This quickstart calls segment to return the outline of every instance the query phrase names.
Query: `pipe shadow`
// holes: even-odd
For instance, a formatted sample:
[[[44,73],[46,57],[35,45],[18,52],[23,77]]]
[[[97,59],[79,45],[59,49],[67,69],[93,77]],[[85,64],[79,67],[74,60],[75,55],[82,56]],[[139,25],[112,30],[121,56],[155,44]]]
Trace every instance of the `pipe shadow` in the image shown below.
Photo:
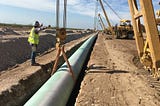
[[[105,73],[112,74],[125,73],[130,73],[128,71],[122,70],[116,70],[107,68],[107,67],[93,64],[91,65],[87,68],[86,74],[87,73]]]
[[[86,69],[88,70],[92,69],[105,70],[109,70],[107,67],[99,65],[98,65],[93,64],[91,65]]]
[[[113,70],[105,72],[109,74],[113,74],[124,73],[130,73],[128,71],[122,70]]]

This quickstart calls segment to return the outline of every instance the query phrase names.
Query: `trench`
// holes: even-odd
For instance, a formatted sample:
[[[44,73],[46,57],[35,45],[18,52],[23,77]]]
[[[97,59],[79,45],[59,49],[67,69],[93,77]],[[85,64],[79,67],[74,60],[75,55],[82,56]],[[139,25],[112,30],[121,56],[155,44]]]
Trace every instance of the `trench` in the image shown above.
[[[50,72],[47,71],[53,68],[54,61],[52,61],[42,66],[33,74],[24,79],[21,79],[17,85],[13,85],[9,90],[3,91],[0,95],[0,104],[4,106],[6,105],[9,106],[21,106],[25,104],[33,95],[50,77]],[[66,53],[66,54],[68,58],[83,44],[88,38],[81,41],[75,45],[69,50]],[[57,69],[64,63],[64,60],[62,56],[61,56],[59,60],[59,63]],[[42,55],[43,57],[43,54]]]
[[[22,37],[18,38],[4,39],[0,39],[1,40],[10,40],[7,42],[0,42],[0,64],[0,71],[3,71],[9,69],[7,68],[11,69],[18,65],[30,59],[30,55],[31,49],[29,43],[28,45],[27,37]],[[37,55],[41,55],[42,54],[50,49],[55,47],[56,39],[54,33],[49,33],[42,36],[40,36],[40,44],[38,46]],[[91,32],[87,33],[77,34],[75,33],[67,35],[67,37],[65,41],[65,43],[67,43],[71,41],[76,40],[83,37],[88,35],[92,33],[93,32]],[[18,54],[17,52],[18,50]]]
[[[31,90],[32,93],[25,98],[25,100],[19,105],[24,105],[35,93],[39,88],[40,90],[40,88],[50,77],[50,73],[45,77],[47,78],[43,81],[44,82],[39,85],[35,87],[37,88],[35,89],[32,91]],[[83,41],[78,44],[72,48],[71,49],[71,50],[66,52],[66,54],[68,58],[82,45],[87,39]],[[42,65],[42,70],[43,72],[47,72],[49,70],[53,68],[54,62],[53,60],[52,62],[47,64],[43,66]],[[63,56],[60,56],[59,61],[57,67],[57,69],[60,68],[61,65],[65,62]]]
[[[55,73],[55,77],[49,78],[45,83],[29,100],[27,98],[27,103],[26,101],[25,106],[29,106],[33,104],[38,104],[43,106],[44,104],[48,106],[56,105],[65,104],[68,106],[70,106],[74,105],[77,96],[80,88],[81,83],[85,75],[85,71],[87,67],[88,62],[90,58],[91,53],[93,49],[95,42],[97,38],[96,36],[94,37],[91,38],[95,38],[92,42],[91,44],[87,44],[90,45],[87,47],[89,47],[86,54],[82,60],[83,62],[76,64],[78,65],[77,69],[78,68],[80,64],[80,68],[81,67],[79,71],[80,72],[77,77],[76,83],[71,82],[67,82],[74,79],[71,78],[72,77],[64,77],[61,79],[62,78],[58,75],[61,73],[63,73],[62,76],[68,74],[65,74],[66,71],[63,71],[64,63],[61,67],[60,63],[59,65],[62,69],[62,71],[58,70],[59,71]],[[74,48],[72,52],[69,53],[72,54],[73,54],[82,43],[76,47],[76,49]],[[42,96],[39,92],[43,91],[49,91],[48,92],[48,93],[46,92],[46,94]],[[85,52],[83,48],[86,46],[81,46],[79,50]],[[62,82],[64,79],[65,78],[69,78],[64,80],[68,80],[66,83],[66,81],[60,84],[59,82]],[[75,53],[74,56],[70,57],[73,58],[71,60],[75,58],[76,55],[77,57],[77,51],[75,56]],[[68,85],[66,86],[70,86],[68,89],[68,87],[64,89],[63,86],[65,87],[67,83]],[[52,91],[53,92],[46,90],[42,90],[44,89],[51,89]],[[40,102],[39,101],[43,100],[44,96],[46,101]],[[61,103],[60,97],[62,97],[63,103]],[[45,69],[52,67],[51,64],[50,66],[46,68]],[[58,85],[53,86],[56,82]],[[52,81],[53,78],[57,79]],[[55,92],[55,89],[59,90]],[[71,85],[73,88],[70,89]],[[61,92],[61,90],[65,90]],[[61,93],[60,95],[59,96],[60,91]],[[52,83],[49,83],[50,81]],[[70,83],[72,83],[72,84],[68,84]],[[52,94],[53,96],[53,97],[51,96]],[[78,62],[77,59],[76,61]],[[73,70],[75,69],[74,67]],[[65,85],[60,85],[63,84]],[[61,88],[60,90],[59,87]],[[65,91],[68,90],[70,91]],[[46,102],[47,104],[44,103]],[[87,41],[89,41],[88,39]],[[71,56],[67,56],[69,57]],[[61,63],[63,63],[62,61]],[[44,94],[43,92],[42,94]],[[49,93],[49,95],[47,94]],[[68,103],[67,101],[68,99]],[[48,85],[49,84],[49,87]],[[66,97],[63,97],[64,96]],[[50,102],[52,103],[49,103]]]
[[[66,105],[67,106],[74,106],[75,105],[77,96],[78,96],[81,85],[82,82],[85,76],[85,71],[88,67],[87,66],[90,59],[91,54],[92,52],[97,39],[98,38],[96,38],[93,43],[88,54],[86,59],[84,63],[81,71],[76,82],[76,84],[75,84],[71,94]]]

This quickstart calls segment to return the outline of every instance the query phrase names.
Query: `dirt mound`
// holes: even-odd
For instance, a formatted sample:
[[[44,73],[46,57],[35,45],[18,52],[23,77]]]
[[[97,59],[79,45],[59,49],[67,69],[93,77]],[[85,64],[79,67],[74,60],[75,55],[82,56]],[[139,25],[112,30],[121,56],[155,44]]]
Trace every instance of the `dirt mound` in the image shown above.
[[[14,29],[9,28],[4,28],[3,31],[5,34],[6,35],[21,35],[17,33],[13,30]]]
[[[8,28],[1,28],[0,31],[0,35],[21,35],[13,30],[14,29]]]
[[[47,29],[43,32],[48,33],[54,34],[56,31],[53,29]]]
[[[0,36],[6,34],[2,31],[0,31]]]
[[[29,45],[27,41],[28,38],[26,37],[22,37],[18,38],[15,38],[11,39],[7,42],[0,42],[0,64],[1,62],[0,67],[0,71],[1,71],[17,64],[19,64],[25,61],[30,58],[30,54],[31,50]],[[38,46],[38,54],[40,54],[46,51],[51,48],[55,47],[55,41],[56,43],[55,35],[51,34],[46,34],[42,36],[40,36],[40,44]],[[73,40],[75,40],[87,35],[88,35],[87,33],[85,34],[72,34],[68,35],[66,41],[65,39],[65,43],[67,43]]]
[[[1,50],[0,55],[1,55],[0,58],[0,70],[6,69],[7,67],[11,67],[11,66],[24,62],[25,60],[30,58],[30,54],[31,50],[29,45],[27,41],[27,36],[26,38],[22,37],[23,38],[17,38],[19,39],[15,38],[10,40],[11,41],[6,42],[2,42],[0,45],[0,52]],[[54,47],[55,39],[56,38],[52,35],[47,35],[43,36],[40,36],[40,45],[38,47],[38,53],[41,53],[47,50],[52,47]]]

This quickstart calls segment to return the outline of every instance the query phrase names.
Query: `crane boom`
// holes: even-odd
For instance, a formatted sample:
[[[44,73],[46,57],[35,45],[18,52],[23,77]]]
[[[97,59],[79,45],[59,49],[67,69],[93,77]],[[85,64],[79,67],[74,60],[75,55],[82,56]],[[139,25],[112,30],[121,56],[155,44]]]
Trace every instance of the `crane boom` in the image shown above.
[[[103,21],[100,14],[98,14],[99,19],[103,29],[105,32],[105,28],[106,29]]]
[[[104,30],[102,23],[101,23],[99,19],[99,23],[100,25],[102,30]]]
[[[109,28],[112,34],[112,38],[114,38],[114,34],[115,35],[112,27],[108,17],[103,5],[102,1],[100,0],[99,0],[101,7],[105,16],[107,22],[109,26]]]

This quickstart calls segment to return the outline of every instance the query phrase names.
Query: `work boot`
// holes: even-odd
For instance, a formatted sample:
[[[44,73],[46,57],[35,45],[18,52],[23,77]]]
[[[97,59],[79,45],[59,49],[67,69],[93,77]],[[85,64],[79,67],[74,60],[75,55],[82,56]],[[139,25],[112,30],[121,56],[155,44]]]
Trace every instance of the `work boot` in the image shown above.
[[[31,63],[31,66],[39,66],[41,64],[37,63]]]

